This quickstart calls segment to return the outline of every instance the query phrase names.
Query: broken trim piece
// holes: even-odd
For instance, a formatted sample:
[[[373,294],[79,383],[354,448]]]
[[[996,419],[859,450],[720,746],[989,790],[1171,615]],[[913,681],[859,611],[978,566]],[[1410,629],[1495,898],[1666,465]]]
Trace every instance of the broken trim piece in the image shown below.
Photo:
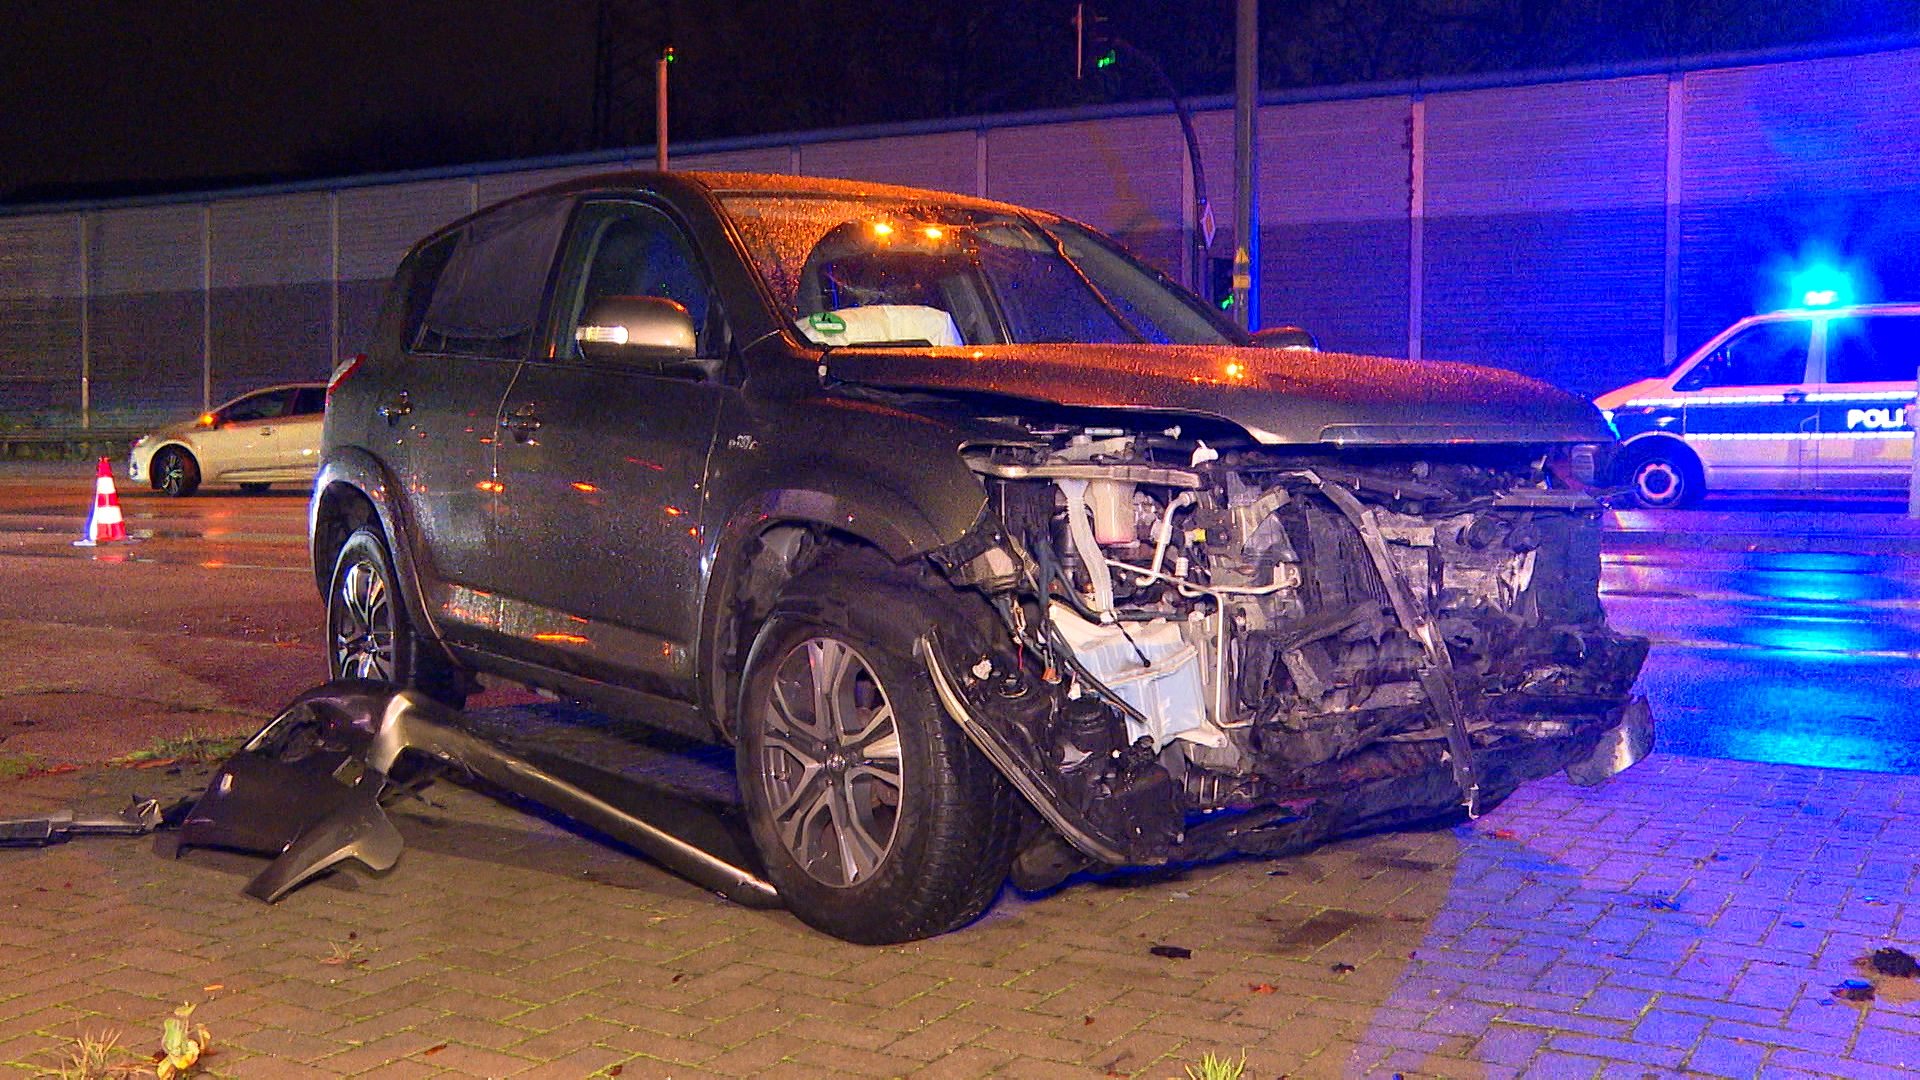
[[[62,842],[74,835],[140,835],[153,831],[162,822],[163,812],[157,799],[136,799],[127,808],[114,815],[83,815],[67,809],[26,817],[0,819],[0,847],[39,847]]]
[[[917,639],[914,648],[925,664],[937,696],[950,718],[1044,818],[1084,855],[1114,866],[1139,865],[1108,842],[1091,834],[1069,809],[1061,805],[1046,784],[1012,747],[1007,745],[992,728],[974,716],[940,657],[934,637],[930,633]]]
[[[1586,759],[1566,765],[1565,772],[1570,782],[1580,786],[1597,786],[1635,764],[1649,754],[1655,746],[1655,728],[1648,700],[1644,695],[1639,695],[1620,708],[1619,721],[1603,734],[1592,753]]]

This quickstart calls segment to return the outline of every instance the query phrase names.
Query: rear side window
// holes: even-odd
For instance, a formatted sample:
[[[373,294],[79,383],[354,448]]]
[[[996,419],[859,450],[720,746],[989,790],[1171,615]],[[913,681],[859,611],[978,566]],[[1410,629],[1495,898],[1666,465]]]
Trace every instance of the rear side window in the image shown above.
[[[1832,319],[1829,323],[1826,359],[1826,379],[1831,383],[1876,382],[1903,382],[1913,380],[1920,365],[1920,317],[1880,316],[1866,318]]]
[[[437,281],[413,346],[420,351],[512,359],[526,355],[540,314],[548,273],[567,217],[568,203],[556,198],[510,204],[473,222],[456,234],[459,239]]]
[[[417,253],[399,272],[398,279],[405,294],[400,299],[402,326],[400,340],[410,349],[419,341],[421,329],[437,283],[460,239],[459,233],[441,238]]]
[[[325,387],[301,387],[295,389],[292,407],[288,414],[294,416],[323,414],[325,405]]]
[[[1675,383],[1677,390],[1692,390],[1708,388],[1797,384],[1804,381],[1812,323],[1797,320],[1757,324],[1732,338]]]
[[[291,390],[282,389],[251,395],[235,402],[222,411],[222,419],[227,422],[246,422],[277,418],[281,417],[286,409]]]

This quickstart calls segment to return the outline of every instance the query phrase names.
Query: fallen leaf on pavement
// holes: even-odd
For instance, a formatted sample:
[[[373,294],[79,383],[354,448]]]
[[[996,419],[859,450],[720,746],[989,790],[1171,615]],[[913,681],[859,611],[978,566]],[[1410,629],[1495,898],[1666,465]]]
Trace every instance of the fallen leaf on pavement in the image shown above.
[[[1154,945],[1148,951],[1153,955],[1173,959],[1190,959],[1193,953],[1189,948],[1171,945]]]
[[[1920,962],[1910,953],[1895,947],[1883,947],[1870,953],[1869,962],[1873,970],[1879,974],[1894,977],[1910,979],[1920,975]]]

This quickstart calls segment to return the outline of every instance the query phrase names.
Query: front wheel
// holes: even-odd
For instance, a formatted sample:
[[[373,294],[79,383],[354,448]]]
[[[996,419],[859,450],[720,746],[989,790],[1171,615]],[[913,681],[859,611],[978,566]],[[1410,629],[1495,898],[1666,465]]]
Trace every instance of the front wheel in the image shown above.
[[[1639,506],[1650,509],[1684,508],[1696,504],[1704,493],[1704,479],[1700,465],[1690,452],[1678,446],[1661,445],[1630,451],[1621,467],[1633,499]]]
[[[192,495],[199,487],[201,479],[200,468],[191,453],[177,447],[170,447],[158,453],[153,463],[153,482],[156,489],[168,496],[181,497]]]
[[[811,926],[857,944],[888,944],[928,937],[965,925],[990,906],[1008,872],[1018,819],[1008,785],[946,716],[911,645],[922,629],[928,596],[902,597],[884,581],[844,566],[811,573],[796,581],[757,637],[744,690],[737,769],[756,844],[788,909]],[[878,557],[868,560],[879,574],[891,569]]]
[[[370,528],[360,528],[350,536],[337,557],[328,592],[326,619],[329,671],[331,679],[367,679],[417,689],[458,710],[466,698],[458,672],[414,634],[384,541]]]

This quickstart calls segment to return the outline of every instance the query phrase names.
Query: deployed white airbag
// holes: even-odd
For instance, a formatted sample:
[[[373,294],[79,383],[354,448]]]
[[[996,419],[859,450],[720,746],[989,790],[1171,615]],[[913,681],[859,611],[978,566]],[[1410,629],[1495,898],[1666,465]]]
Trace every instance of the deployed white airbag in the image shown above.
[[[924,344],[929,346],[956,347],[964,344],[952,316],[944,310],[926,305],[868,305],[818,313],[796,320],[796,326],[811,343],[834,346],[893,344]]]

